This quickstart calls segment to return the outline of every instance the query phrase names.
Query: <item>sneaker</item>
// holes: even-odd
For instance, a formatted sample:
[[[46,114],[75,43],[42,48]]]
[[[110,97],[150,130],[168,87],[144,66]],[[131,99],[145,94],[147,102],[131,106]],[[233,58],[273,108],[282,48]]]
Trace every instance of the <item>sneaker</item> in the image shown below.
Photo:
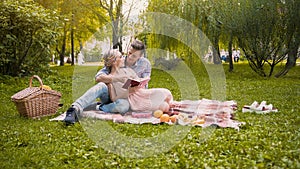
[[[63,121],[67,124],[65,125],[75,124],[73,123],[78,122],[77,112],[75,108],[72,107],[67,110],[65,119]]]
[[[98,102],[96,106],[96,110],[104,111],[102,110],[102,106],[105,105],[100,102]]]

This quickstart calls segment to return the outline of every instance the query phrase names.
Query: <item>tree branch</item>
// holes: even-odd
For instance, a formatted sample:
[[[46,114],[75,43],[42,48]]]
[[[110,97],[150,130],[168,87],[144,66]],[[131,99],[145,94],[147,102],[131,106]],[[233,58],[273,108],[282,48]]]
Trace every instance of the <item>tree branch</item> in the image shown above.
[[[98,14],[100,13],[94,10],[94,9],[87,5],[81,2],[80,0],[76,0],[78,3],[91,11],[99,17],[97,18],[99,18],[105,21],[106,22],[108,22],[108,20],[100,14]],[[106,8],[103,6],[101,6],[101,4],[99,5],[103,8]],[[101,3],[101,0],[100,1]]]

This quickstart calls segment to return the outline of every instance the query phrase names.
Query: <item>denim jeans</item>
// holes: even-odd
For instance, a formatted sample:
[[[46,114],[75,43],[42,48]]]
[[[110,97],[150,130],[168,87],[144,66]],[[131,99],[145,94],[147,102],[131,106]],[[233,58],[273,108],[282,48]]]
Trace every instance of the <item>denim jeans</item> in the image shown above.
[[[83,111],[83,109],[87,108],[89,106],[94,103],[97,98],[100,98],[101,102],[101,103],[105,104],[100,108],[105,112],[118,113],[124,113],[128,111],[129,109],[129,103],[127,99],[119,99],[112,103],[110,101],[109,96],[108,89],[105,83],[99,82],[101,83],[98,83],[85,92],[82,96],[75,101],[72,105],[78,107],[79,109],[79,113]]]

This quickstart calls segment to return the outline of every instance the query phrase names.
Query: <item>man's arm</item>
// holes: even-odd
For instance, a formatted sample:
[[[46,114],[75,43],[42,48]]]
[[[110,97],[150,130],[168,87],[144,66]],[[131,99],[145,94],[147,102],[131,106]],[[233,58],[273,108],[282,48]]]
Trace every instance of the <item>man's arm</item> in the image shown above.
[[[144,58],[144,62],[143,65],[144,63],[143,67],[144,67],[143,71],[141,75],[141,78],[150,77],[151,76],[151,72],[152,68],[150,61],[146,58]]]
[[[120,76],[110,74],[108,69],[105,67],[104,67],[100,70],[99,70],[95,76],[95,81],[99,83],[100,82],[106,83],[106,84],[114,82],[118,82],[118,81],[122,82],[126,80],[127,80],[128,77],[126,75]]]
[[[112,79],[111,75],[109,75],[109,71],[107,67],[104,67],[100,70],[99,70],[95,76],[95,81],[99,83],[100,82],[107,83],[111,83]]]
[[[113,76],[110,74],[101,74],[99,75],[95,78],[96,82],[102,82],[108,84],[108,83],[112,83]]]

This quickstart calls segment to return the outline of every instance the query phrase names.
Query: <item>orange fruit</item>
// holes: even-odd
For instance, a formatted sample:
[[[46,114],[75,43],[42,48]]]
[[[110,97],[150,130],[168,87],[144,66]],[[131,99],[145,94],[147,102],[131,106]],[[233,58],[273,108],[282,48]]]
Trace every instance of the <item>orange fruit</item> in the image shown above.
[[[42,85],[42,88],[46,90],[51,90],[51,87],[46,85]]]
[[[159,118],[163,115],[163,111],[159,110],[157,110],[153,112],[153,116],[157,118]]]
[[[167,114],[163,114],[162,116],[161,114],[160,121],[161,122],[169,122],[170,116]]]
[[[173,115],[170,117],[170,121],[173,123],[175,123],[177,120],[177,115]]]

